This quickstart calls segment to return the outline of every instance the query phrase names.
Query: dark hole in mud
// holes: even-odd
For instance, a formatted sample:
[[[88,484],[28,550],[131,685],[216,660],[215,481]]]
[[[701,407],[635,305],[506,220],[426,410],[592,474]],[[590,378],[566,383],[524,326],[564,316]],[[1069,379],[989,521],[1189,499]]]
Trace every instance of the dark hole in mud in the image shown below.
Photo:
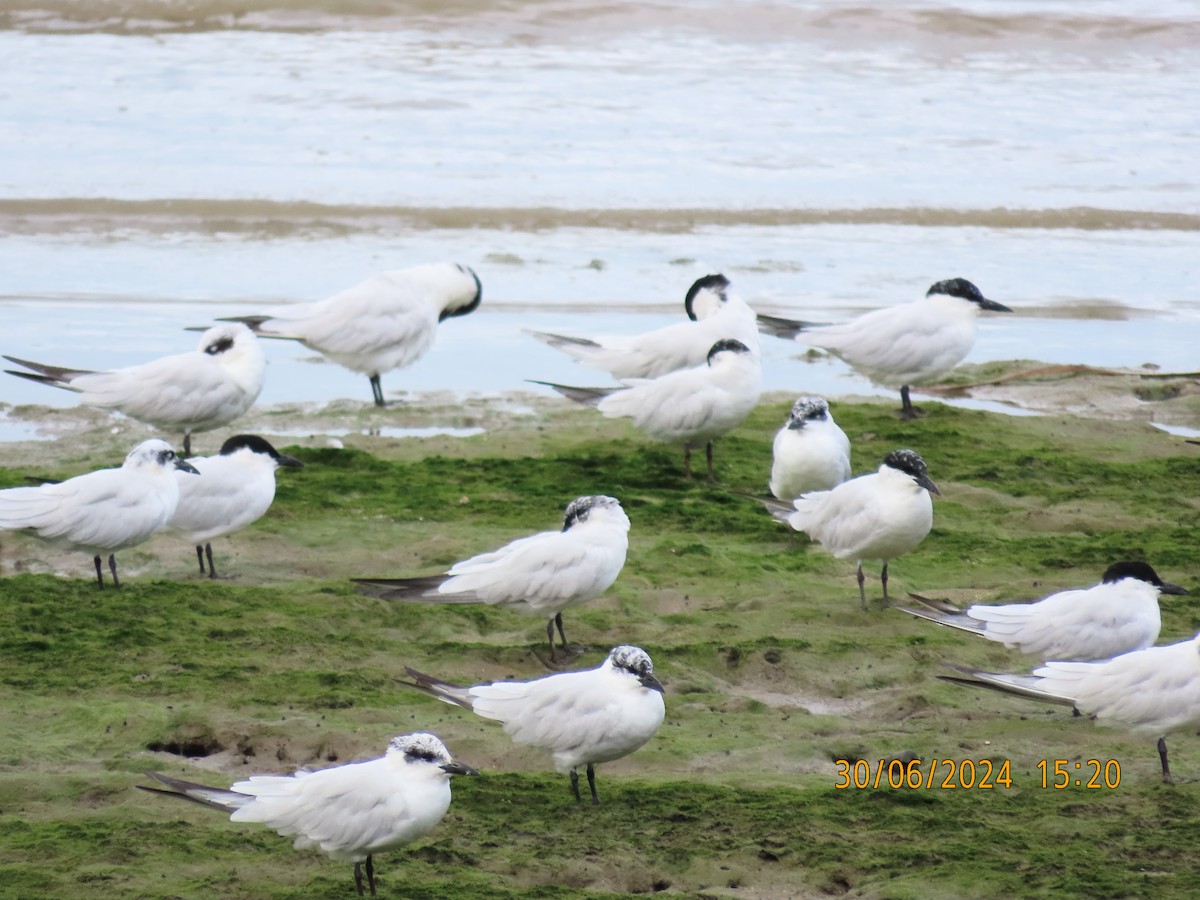
[[[193,722],[178,725],[162,738],[147,743],[147,749],[157,752],[165,752],[184,757],[206,757],[222,751],[226,748],[217,738],[212,728],[206,724]]]
[[[156,752],[165,752],[184,757],[205,757],[220,752],[225,749],[220,742],[211,736],[196,736],[187,738],[177,739],[173,738],[165,741],[153,741],[147,744],[147,749]]]

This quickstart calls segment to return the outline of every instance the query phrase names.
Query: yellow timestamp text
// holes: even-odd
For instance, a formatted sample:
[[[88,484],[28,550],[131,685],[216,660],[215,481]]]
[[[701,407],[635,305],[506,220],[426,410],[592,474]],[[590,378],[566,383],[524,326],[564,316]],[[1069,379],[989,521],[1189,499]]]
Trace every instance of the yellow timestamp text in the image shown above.
[[[838,771],[834,789],[878,789],[884,787],[896,789],[955,790],[988,790],[1012,787],[1011,762],[1007,759],[996,761],[984,758],[978,760],[962,759],[940,759],[936,757],[930,760],[913,760],[906,762],[897,759],[876,761],[835,759]]]
[[[1121,779],[1121,767],[1119,761],[1112,759],[1105,760],[1091,759],[1073,761],[1064,759],[1044,759],[1037,762],[1036,768],[1040,774],[1041,788],[1056,789],[1064,789],[1071,786],[1093,789],[1104,789],[1113,790],[1119,787]]]

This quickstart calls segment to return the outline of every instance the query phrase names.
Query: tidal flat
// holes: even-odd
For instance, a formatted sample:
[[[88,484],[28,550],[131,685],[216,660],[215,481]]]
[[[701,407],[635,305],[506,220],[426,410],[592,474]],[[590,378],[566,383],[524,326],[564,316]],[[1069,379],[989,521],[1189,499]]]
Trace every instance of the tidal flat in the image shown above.
[[[937,681],[946,661],[1019,672],[1039,661],[883,607],[877,564],[867,564],[870,612],[860,612],[853,562],[834,560],[743,495],[765,492],[772,441],[792,398],[774,395],[716,449],[718,484],[683,479],[682,454],[594,413],[543,399],[453,401],[444,397],[378,412],[356,404],[257,411],[249,424],[306,465],[280,474],[273,510],[245,533],[213,542],[220,579],[199,577],[193,547],[164,536],[120,555],[123,589],[96,591],[89,558],[0,534],[0,703],[0,895],[25,898],[353,897],[351,870],[259,826],[232,825],[223,814],[134,790],[148,768],[222,786],[249,774],[325,766],[378,755],[394,733],[431,729],[483,776],[456,779],[450,813],[422,842],[376,858],[380,897],[597,898],[656,892],[685,897],[1191,897],[1200,893],[1200,847],[1196,843],[1200,741],[1189,731],[1168,738],[1176,784],[1161,784],[1153,737],[1132,736],[1051,707]],[[1163,597],[1162,643],[1186,639],[1198,631],[1200,447],[1142,422],[1057,413],[1019,418],[922,400],[924,419],[900,422],[893,400],[830,403],[853,445],[853,473],[872,472],[890,449],[916,448],[939,487],[933,532],[916,551],[890,564],[893,602],[912,592],[964,603],[1032,600],[1058,589],[1094,584],[1111,561],[1139,557],[1194,594]],[[527,533],[559,527],[566,502],[590,492],[617,496],[632,519],[627,566],[606,596],[564,614],[568,637],[585,648],[574,667],[594,666],[618,642],[647,648],[666,687],[667,719],[659,734],[632,756],[597,768],[601,806],[577,805],[546,755],[513,745],[500,728],[396,684],[406,665],[461,683],[544,675],[545,621],[482,607],[389,603],[356,593],[349,577],[423,575]],[[142,435],[141,427],[97,413],[9,409],[56,431],[57,439],[0,444],[0,488],[116,464]],[[894,759],[1007,762],[1011,787],[946,786],[840,788],[839,761]],[[1120,785],[1042,787],[1039,760],[1061,760],[1086,783],[1090,760],[1119,762]],[[1196,427],[1194,383],[1160,402],[1186,402]],[[385,429],[437,427],[450,431],[395,439]],[[216,450],[223,433],[198,437],[199,451]]]

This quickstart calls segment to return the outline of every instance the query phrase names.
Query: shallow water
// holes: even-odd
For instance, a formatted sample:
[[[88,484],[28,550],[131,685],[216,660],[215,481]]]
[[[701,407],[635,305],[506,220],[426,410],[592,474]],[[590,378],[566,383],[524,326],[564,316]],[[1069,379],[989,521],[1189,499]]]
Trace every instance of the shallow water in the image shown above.
[[[321,298],[381,270],[447,257],[473,266],[484,283],[484,305],[473,316],[445,323],[434,351],[410,370],[384,375],[388,391],[500,392],[524,388],[527,377],[587,385],[607,380],[523,335],[524,327],[589,335],[637,332],[679,319],[682,296],[695,276],[721,270],[758,310],[826,322],[918,296],[936,279],[964,275],[1017,314],[985,317],[971,361],[1013,358],[1191,372],[1200,302],[1195,260],[1200,259],[1200,121],[1191,103],[1200,56],[1200,12],[1191,4],[1019,2],[784,3],[390,2],[213,3],[42,3],[8,5],[0,16],[0,58],[7,61],[0,102],[0,352],[84,368],[109,368],[191,348],[195,338],[180,329],[277,303]],[[274,342],[264,403],[369,396],[365,378],[321,363],[305,348]],[[767,388],[833,394],[878,392],[838,363],[802,364],[793,345],[766,340]],[[0,402],[70,404],[72,395],[5,377]]]

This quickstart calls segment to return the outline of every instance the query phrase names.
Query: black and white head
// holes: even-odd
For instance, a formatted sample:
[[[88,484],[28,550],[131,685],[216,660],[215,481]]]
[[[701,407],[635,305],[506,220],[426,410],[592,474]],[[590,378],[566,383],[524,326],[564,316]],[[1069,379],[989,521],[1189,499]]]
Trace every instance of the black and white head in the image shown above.
[[[198,350],[209,356],[220,358],[231,355],[233,351],[253,345],[257,348],[257,338],[248,326],[239,322],[225,322],[212,327],[203,332],[199,343]]]
[[[230,456],[242,451],[259,454],[272,460],[278,466],[297,468],[302,468],[304,464],[297,459],[288,455],[279,453],[266,439],[256,435],[243,435],[234,436],[226,440],[220,449],[219,454],[223,456]]]
[[[1106,584],[1115,583],[1125,579],[1135,579],[1158,588],[1161,594],[1184,595],[1189,593],[1186,589],[1178,585],[1164,582],[1149,564],[1141,561],[1122,561],[1108,566],[1101,581]]]
[[[444,306],[439,314],[439,321],[444,321],[449,318],[462,316],[471,313],[480,305],[482,297],[482,287],[479,278],[470,267],[458,263],[445,265],[453,269],[448,282]]]
[[[140,444],[127,455],[122,467],[132,469],[150,469],[167,470],[176,469],[195,474],[199,474],[196,469],[178,456],[171,446],[166,442],[160,439],[151,439]]]
[[[827,402],[824,398],[801,396],[793,404],[786,425],[790,429],[803,429],[808,422],[823,421],[829,419],[829,411]]]
[[[649,654],[640,648],[630,645],[620,645],[612,649],[604,664],[619,672],[627,673],[638,679],[642,686],[660,693],[665,693],[662,685],[655,676],[653,665]]]
[[[925,463],[919,454],[909,449],[894,450],[883,459],[883,465],[908,475],[915,480],[917,484],[932,494],[940,496],[940,492],[936,485],[928,476]]]
[[[585,495],[572,500],[565,509],[562,531],[566,532],[576,525],[588,521],[590,517],[608,516],[616,513],[628,526],[628,521],[618,500],[612,497],[604,495]]]
[[[729,279],[720,274],[710,274],[697,279],[689,289],[685,297],[685,310],[689,320],[696,321],[705,318],[722,307],[728,300]]]
[[[391,738],[387,750],[387,756],[400,755],[408,765],[436,767],[449,775],[479,775],[478,771],[469,765],[455,760],[439,737],[429,732],[415,732]]]
[[[714,359],[719,354],[727,352],[735,354],[747,354],[751,353],[750,349],[740,341],[735,339],[722,339],[713,344],[707,355],[707,365],[711,367]]]
[[[959,298],[974,304],[980,309],[1001,312],[1011,312],[1011,309],[997,302],[987,299],[975,285],[967,279],[959,278],[953,278],[935,283],[928,290],[926,296],[943,295]]]

